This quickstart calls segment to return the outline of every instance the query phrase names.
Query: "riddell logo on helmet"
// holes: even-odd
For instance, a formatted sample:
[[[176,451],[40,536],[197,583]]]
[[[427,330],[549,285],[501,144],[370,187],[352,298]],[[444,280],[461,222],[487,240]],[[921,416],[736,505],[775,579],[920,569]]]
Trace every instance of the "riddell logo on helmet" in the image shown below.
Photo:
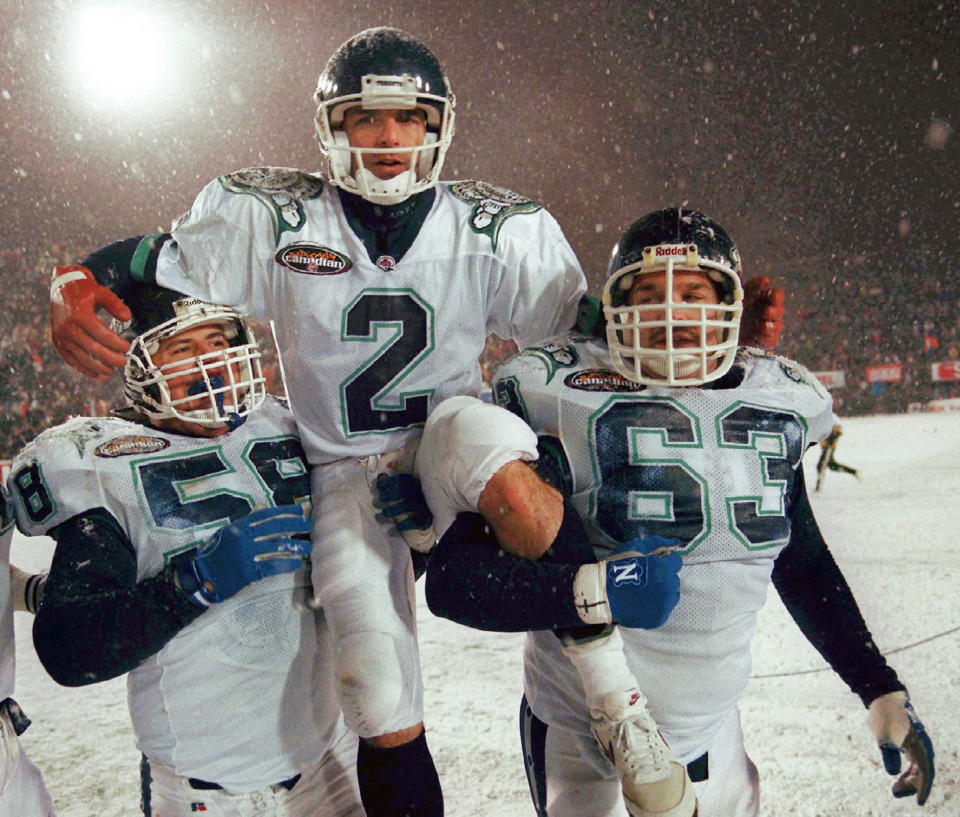
[[[344,255],[332,249],[316,244],[305,242],[296,242],[279,250],[275,257],[276,262],[296,272],[311,275],[334,275],[344,273],[352,267],[352,261]]]
[[[663,257],[680,256],[686,256],[689,248],[685,245],[662,245],[655,248],[655,257],[659,258]]]

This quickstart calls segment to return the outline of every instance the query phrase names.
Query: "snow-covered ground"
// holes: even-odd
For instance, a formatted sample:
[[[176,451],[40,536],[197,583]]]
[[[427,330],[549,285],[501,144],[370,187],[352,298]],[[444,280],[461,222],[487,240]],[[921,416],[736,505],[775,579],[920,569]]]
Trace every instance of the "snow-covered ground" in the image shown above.
[[[921,812],[913,800],[895,801],[865,723],[865,711],[800,635],[773,592],[763,613],[754,643],[755,677],[741,703],[747,746],[761,773],[764,815],[783,817],[861,817],[909,814],[960,815],[958,746],[960,742],[960,427],[960,416],[926,414],[846,419],[837,459],[860,469],[862,479],[828,472],[822,494],[812,494],[817,517],[880,645],[909,687],[917,710],[932,737],[937,753],[937,778],[929,803]],[[479,633],[431,616],[421,601],[421,636],[426,682],[429,737],[443,781],[449,817],[532,817],[519,754],[516,721],[520,691],[521,636]],[[30,638],[30,617],[17,613],[18,698],[35,723],[23,738],[28,752],[43,770],[60,817],[127,817],[139,813],[138,757],[127,721],[124,680],[71,690],[54,685],[38,664]],[[14,541],[13,560],[24,568],[40,569],[50,560],[50,540],[18,538]],[[811,450],[805,463],[810,486],[817,452]]]

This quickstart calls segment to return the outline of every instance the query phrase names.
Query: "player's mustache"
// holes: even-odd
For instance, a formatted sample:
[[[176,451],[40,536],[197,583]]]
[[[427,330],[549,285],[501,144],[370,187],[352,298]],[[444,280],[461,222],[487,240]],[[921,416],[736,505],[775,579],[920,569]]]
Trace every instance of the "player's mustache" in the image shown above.
[[[672,330],[673,341],[675,345],[679,342],[683,342],[699,344],[700,340],[700,331],[698,327],[673,327]],[[666,327],[657,327],[651,330],[650,341],[651,346],[666,346]]]

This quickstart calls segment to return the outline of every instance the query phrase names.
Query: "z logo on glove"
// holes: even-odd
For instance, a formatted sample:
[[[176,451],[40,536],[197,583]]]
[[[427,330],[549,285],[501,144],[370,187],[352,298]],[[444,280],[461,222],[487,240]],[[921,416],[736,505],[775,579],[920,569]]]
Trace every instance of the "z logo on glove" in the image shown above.
[[[615,586],[619,586],[631,584],[639,586],[643,584],[644,574],[643,568],[637,560],[629,560],[629,561],[617,563],[610,563],[609,567],[612,580]]]

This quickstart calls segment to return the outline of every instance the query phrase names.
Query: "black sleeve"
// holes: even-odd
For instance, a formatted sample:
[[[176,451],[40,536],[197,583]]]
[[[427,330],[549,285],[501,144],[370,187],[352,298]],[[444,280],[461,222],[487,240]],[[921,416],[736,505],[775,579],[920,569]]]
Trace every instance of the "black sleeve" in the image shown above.
[[[584,625],[575,608],[573,589],[574,577],[581,564],[595,560],[580,518],[565,501],[563,523],[547,555],[538,561],[517,557],[502,550],[480,514],[461,513],[431,553],[426,573],[425,590],[429,608],[436,615],[476,629],[501,632],[514,632],[579,627]]]
[[[83,258],[81,264],[91,270],[98,283],[109,288],[121,299],[125,298],[134,281],[146,281],[155,283],[157,257],[162,246],[172,238],[168,233],[149,236],[134,236],[117,241],[99,248]]]
[[[810,506],[801,471],[798,477],[793,505],[791,541],[777,558],[771,578],[784,604],[804,635],[855,694],[861,698],[865,706],[882,694],[905,689],[874,643],[856,602],[819,529]]]
[[[72,518],[51,532],[57,544],[42,601],[33,626],[34,644],[42,664],[54,680],[65,686],[80,686],[113,678],[129,671],[158,651],[179,631],[203,612],[175,584],[172,568],[168,566],[160,574],[137,583],[135,554],[129,539],[116,520],[104,509],[98,508]]]

